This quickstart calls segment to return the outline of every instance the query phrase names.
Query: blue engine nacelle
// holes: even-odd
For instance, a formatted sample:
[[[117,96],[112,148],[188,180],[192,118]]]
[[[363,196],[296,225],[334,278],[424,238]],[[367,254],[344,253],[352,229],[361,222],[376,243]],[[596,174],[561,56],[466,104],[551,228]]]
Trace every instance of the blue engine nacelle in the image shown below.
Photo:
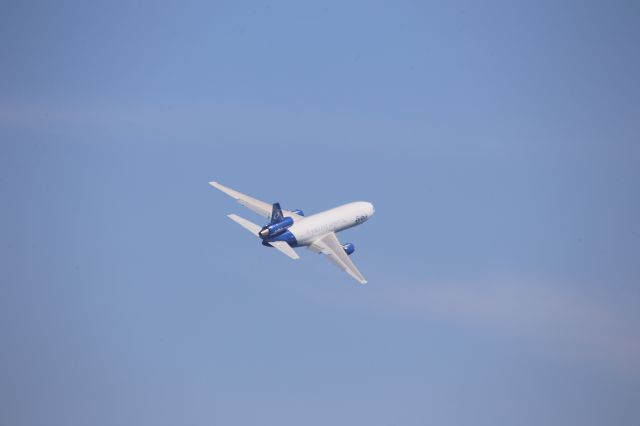
[[[355,248],[354,244],[350,243],[347,243],[342,246],[344,250],[347,255],[351,255],[355,250]]]
[[[303,211],[299,209],[294,209],[296,210],[292,210],[292,213],[299,214],[297,215],[304,216],[304,212]]]
[[[291,217],[284,217],[281,221],[265,226],[259,231],[259,236],[263,238],[272,237],[280,234],[286,231],[289,227],[293,225],[294,221]]]

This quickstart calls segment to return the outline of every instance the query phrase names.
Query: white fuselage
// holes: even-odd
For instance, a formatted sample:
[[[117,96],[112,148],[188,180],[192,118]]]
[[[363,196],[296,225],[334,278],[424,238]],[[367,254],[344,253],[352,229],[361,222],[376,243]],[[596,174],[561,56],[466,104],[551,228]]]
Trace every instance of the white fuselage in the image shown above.
[[[309,216],[296,218],[293,225],[288,230],[296,238],[298,245],[307,245],[311,243],[321,236],[330,232],[337,232],[360,224],[366,221],[374,214],[375,210],[372,204],[368,202],[353,202]]]

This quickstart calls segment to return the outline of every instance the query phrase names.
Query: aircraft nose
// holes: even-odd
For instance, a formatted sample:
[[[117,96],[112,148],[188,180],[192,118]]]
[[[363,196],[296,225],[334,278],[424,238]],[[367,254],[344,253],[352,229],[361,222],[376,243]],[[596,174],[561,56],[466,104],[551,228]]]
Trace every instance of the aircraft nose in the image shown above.
[[[373,215],[375,213],[375,209],[372,203],[367,203],[368,205],[369,211],[369,215]]]

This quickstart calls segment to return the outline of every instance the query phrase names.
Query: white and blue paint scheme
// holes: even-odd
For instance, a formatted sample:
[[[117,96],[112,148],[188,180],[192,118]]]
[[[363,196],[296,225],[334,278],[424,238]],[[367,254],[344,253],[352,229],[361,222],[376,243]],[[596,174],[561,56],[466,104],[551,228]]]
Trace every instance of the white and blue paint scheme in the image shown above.
[[[256,199],[226,187],[216,182],[209,182],[210,185],[235,199],[241,204],[258,214],[270,219],[270,223],[262,227],[234,214],[227,216],[261,239],[263,245],[274,247],[292,259],[300,259],[293,247],[305,246],[315,252],[327,255],[331,261],[362,284],[366,284],[366,280],[349,257],[355,250],[353,243],[341,244],[335,233],[363,223],[369,219],[376,211],[370,202],[353,202],[306,217],[301,210],[282,210],[279,203],[270,204]]]

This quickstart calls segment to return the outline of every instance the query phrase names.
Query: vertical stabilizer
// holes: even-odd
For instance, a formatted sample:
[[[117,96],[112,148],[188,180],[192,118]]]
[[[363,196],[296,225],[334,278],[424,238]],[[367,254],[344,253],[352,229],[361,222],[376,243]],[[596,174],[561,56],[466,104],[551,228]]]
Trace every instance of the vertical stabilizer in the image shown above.
[[[275,223],[279,222],[283,220],[283,214],[279,203],[273,203],[272,207],[271,222],[271,223]]]

